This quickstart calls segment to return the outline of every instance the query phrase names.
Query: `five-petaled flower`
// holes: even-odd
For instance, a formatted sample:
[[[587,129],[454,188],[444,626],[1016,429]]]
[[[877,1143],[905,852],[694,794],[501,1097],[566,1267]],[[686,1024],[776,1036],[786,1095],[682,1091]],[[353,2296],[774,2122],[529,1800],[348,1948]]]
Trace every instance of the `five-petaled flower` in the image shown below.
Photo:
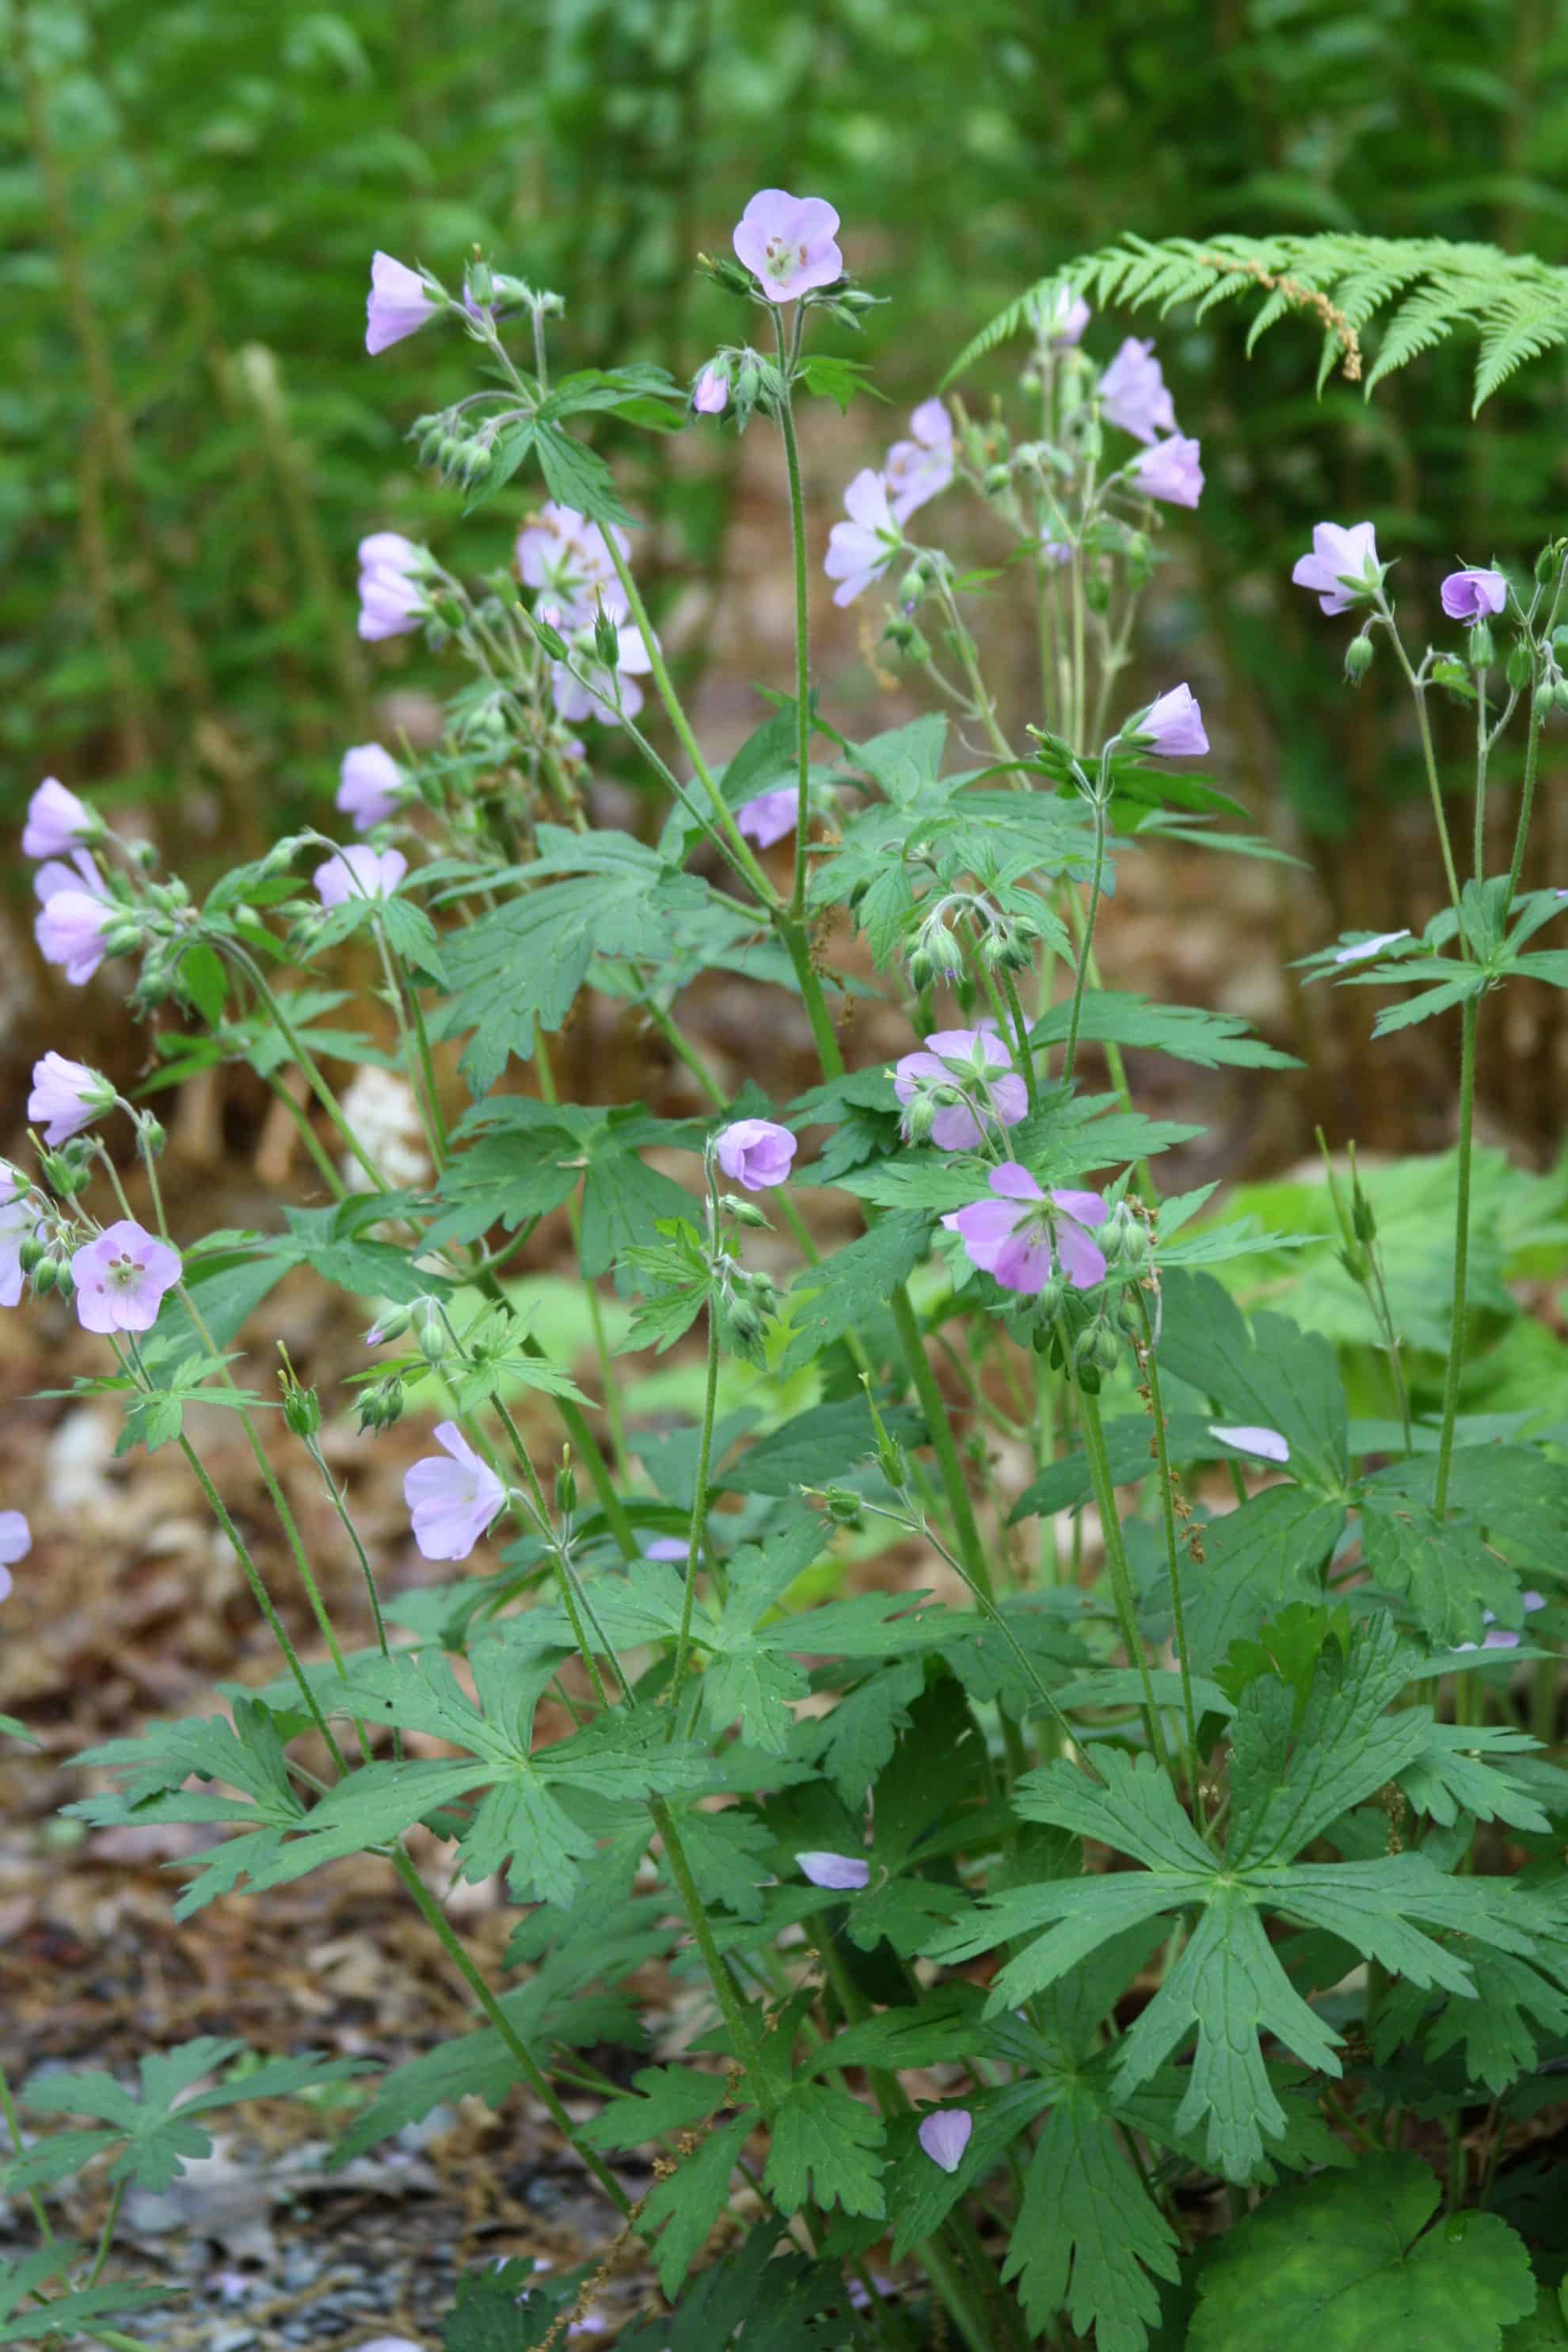
[[[962,2108],[933,2110],[923,2116],[918,2127],[917,2137],[923,2152],[943,2171],[950,2174],[956,2172],[972,2136],[973,2117],[969,2110]]]
[[[403,773],[393,755],[379,743],[369,742],[349,748],[343,754],[340,767],[340,781],[335,805],[352,818],[357,831],[364,832],[388,818],[399,805],[405,792]]]
[[[47,777],[37,786],[29,800],[21,845],[24,856],[37,858],[63,857],[75,849],[98,838],[102,827],[94,812],[53,777]]]
[[[1194,438],[1175,434],[1157,440],[1136,457],[1129,470],[1129,479],[1145,495],[1158,501],[1196,509],[1205,481],[1200,460],[1200,443]]]
[[[358,843],[342,846],[313,870],[312,880],[322,907],[332,908],[357,898],[384,899],[392,896],[407,870],[407,859],[395,847],[378,851],[369,844]]]
[[[79,1319],[83,1328],[95,1333],[145,1332],[155,1323],[163,1295],[180,1280],[182,1266],[179,1252],[131,1220],[119,1220],[73,1254],[71,1266]]]
[[[555,609],[545,617],[563,632],[593,625],[600,607],[616,623],[625,622],[630,608],[617,574],[611,549],[600,526],[569,507],[552,501],[542,506],[516,539],[515,554],[523,584],[547,594]],[[623,559],[629,553],[630,541],[626,531],[612,524],[613,542]]]
[[[31,1549],[32,1538],[28,1523],[22,1512],[8,1509],[0,1512],[0,1601],[5,1600],[12,1590],[11,1567],[27,1556]]]
[[[934,397],[919,405],[910,415],[911,438],[895,443],[889,450],[883,471],[891,515],[900,524],[947,488],[956,470],[952,421],[942,401]]]
[[[1440,598],[1444,613],[1452,619],[1473,621],[1501,614],[1507,604],[1508,585],[1505,576],[1493,567],[1466,567],[1445,577],[1440,587]]]
[[[358,543],[360,569],[358,635],[366,641],[375,641],[417,630],[431,610],[421,582],[428,559],[424,550],[399,533],[386,531],[369,534]]]
[[[1325,521],[1314,527],[1312,552],[1297,560],[1291,574],[1293,583],[1318,593],[1322,613],[1331,615],[1345,612],[1378,592],[1386,568],[1378,560],[1373,525],[1368,520],[1347,527]]]
[[[562,719],[574,724],[591,717],[608,724],[619,724],[622,718],[634,718],[642,707],[643,695],[635,679],[651,671],[651,656],[637,625],[625,622],[616,627],[616,663],[613,671],[597,658],[592,632],[581,631],[574,663],[557,662],[552,665],[552,695],[555,710]]]
[[[867,467],[853,478],[844,493],[847,520],[833,525],[824,567],[826,575],[840,583],[834,591],[834,604],[846,606],[884,573],[902,544],[902,532],[889,505],[887,482],[875,469]]]
[[[846,1892],[862,1890],[869,1882],[869,1864],[866,1859],[827,1851],[797,1852],[795,1858],[805,1878],[813,1885],[830,1891]]]
[[[1173,398],[1166,386],[1152,340],[1126,339],[1100,379],[1100,407],[1107,420],[1141,440],[1152,444],[1159,433],[1176,433]]]
[[[1125,730],[1155,757],[1169,758],[1206,755],[1210,746],[1203,725],[1200,707],[1184,682],[1160,697]]]
[[[939,1150],[955,1151],[977,1149],[991,1127],[1011,1128],[1023,1118],[1027,1109],[1027,1088],[1002,1039],[992,1030],[956,1030],[932,1033],[925,1038],[923,1049],[900,1057],[894,1071],[895,1094],[904,1108],[903,1129],[907,1140],[925,1120],[913,1115],[918,1102],[930,1113],[929,1137]]]
[[[403,1489],[416,1542],[422,1556],[430,1560],[455,1561],[468,1558],[503,1506],[507,1496],[501,1481],[468,1443],[454,1422],[438,1423],[433,1434],[448,1459],[426,1457],[415,1463],[405,1475]]]
[[[992,1197],[943,1216],[942,1225],[959,1234],[972,1264],[992,1275],[1001,1287],[1030,1295],[1039,1294],[1058,1265],[1070,1286],[1088,1290],[1106,1278],[1107,1260],[1089,1229],[1105,1223],[1109,1211],[1102,1195],[1082,1190],[1055,1189],[1047,1194],[1022,1165],[1005,1161],[989,1172]]]
[[[837,281],[843,274],[843,258],[836,240],[840,217],[832,205],[818,197],[799,198],[783,190],[766,189],[752,196],[732,235],[733,249],[743,266],[752,273],[765,299],[780,304]]]
[[[723,1174],[750,1192],[774,1188],[787,1181],[798,1140],[788,1129],[766,1119],[746,1118],[728,1124],[714,1139],[714,1157]]]
[[[798,814],[798,792],[795,784],[773,789],[754,796],[735,810],[737,830],[766,849],[795,829]]]
[[[437,306],[420,274],[379,249],[373,256],[370,290],[367,300],[366,352],[374,356],[417,331],[437,315]]]
[[[50,1050],[34,1066],[27,1111],[28,1119],[43,1123],[45,1143],[54,1149],[81,1131],[114,1105],[114,1088],[100,1073]]]

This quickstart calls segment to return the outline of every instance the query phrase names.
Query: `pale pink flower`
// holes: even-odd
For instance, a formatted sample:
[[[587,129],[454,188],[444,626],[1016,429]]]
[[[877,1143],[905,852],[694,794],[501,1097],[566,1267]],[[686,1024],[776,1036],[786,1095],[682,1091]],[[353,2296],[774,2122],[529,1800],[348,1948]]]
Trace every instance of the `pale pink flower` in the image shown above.
[[[630,609],[602,528],[577,511],[556,502],[547,502],[518,535],[514,552],[524,585],[547,594],[559,610],[540,614],[553,625],[566,631],[593,624],[599,607],[616,624],[625,621]],[[630,539],[623,530],[612,525],[614,541],[624,560],[629,553]]]
[[[1184,682],[1156,699],[1127,731],[1131,735],[1147,740],[1144,748],[1154,756],[1165,759],[1205,755],[1210,748],[1202,721],[1201,709]]]
[[[1210,1423],[1209,1433],[1215,1439],[1236,1450],[1282,1465],[1289,1461],[1289,1444],[1282,1433],[1266,1427],[1251,1425],[1225,1426]]]
[[[1440,585],[1440,598],[1445,614],[1452,619],[1474,621],[1501,614],[1507,604],[1508,584],[1504,574],[1493,568],[1467,567],[1447,576]]]
[[[835,604],[848,605],[868,586],[881,578],[902,544],[902,532],[890,509],[887,483],[875,469],[868,467],[857,475],[845,490],[845,504],[848,520],[833,525],[824,568],[827,576],[840,583],[834,592]]]
[[[28,1521],[21,1512],[8,1509],[0,1512],[0,1601],[4,1601],[14,1588],[9,1568],[27,1556],[33,1544]]]
[[[71,1266],[79,1319],[83,1328],[95,1333],[145,1332],[155,1323],[163,1297],[181,1278],[182,1264],[179,1253],[131,1220],[120,1220],[72,1255]]]
[[[1177,430],[1172,396],[1164,383],[1159,362],[1153,357],[1153,341],[1127,338],[1102,375],[1099,386],[1101,407],[1107,420],[1142,441],[1152,443],[1160,432],[1173,433]]]
[[[592,717],[606,724],[618,724],[622,715],[635,718],[645,699],[635,678],[651,672],[651,657],[640,630],[633,624],[623,624],[616,628],[617,659],[614,674],[594,656],[592,637],[585,637],[577,665],[581,677],[568,664],[558,662],[552,665],[552,693],[555,709],[562,719],[573,724]]]
[[[379,249],[373,257],[370,291],[367,299],[366,352],[374,356],[419,331],[437,314],[437,307],[420,274]]]
[[[38,858],[64,856],[79,845],[95,839],[102,829],[95,813],[53,777],[45,778],[29,799],[21,845],[24,856]]]
[[[1157,440],[1133,461],[1129,478],[1144,495],[1157,500],[1192,509],[1198,505],[1205,479],[1200,461],[1200,444],[1196,439],[1176,434]]]
[[[53,1149],[80,1132],[114,1105],[114,1088],[101,1074],[50,1050],[34,1066],[26,1114],[30,1121],[43,1123],[45,1143]]]
[[[63,968],[69,982],[83,985],[97,970],[106,952],[105,936],[121,911],[108,897],[101,879],[87,851],[73,853],[78,872],[59,861],[50,860],[37,869],[34,885],[43,903],[34,923],[36,941],[46,961]]]
[[[804,1875],[812,1885],[835,1892],[857,1891],[865,1887],[869,1880],[869,1864],[865,1859],[826,1851],[796,1853],[795,1858]]]
[[[338,850],[313,871],[312,880],[322,907],[331,908],[355,898],[384,899],[392,896],[407,869],[407,859],[395,847],[378,851],[368,844],[352,844]]]
[[[691,404],[695,414],[718,416],[723,413],[729,403],[730,392],[727,369],[720,362],[710,362],[700,372],[692,388]]]
[[[396,532],[381,532],[369,535],[359,543],[359,635],[366,641],[376,641],[417,630],[431,610],[420,579],[428,560],[424,550]]]
[[[788,1180],[798,1140],[789,1129],[766,1119],[748,1118],[730,1123],[715,1139],[714,1154],[721,1172],[750,1192],[779,1186]]]
[[[914,1133],[908,1108],[921,1097],[937,1104],[928,1133],[939,1150],[953,1151],[978,1149],[988,1126],[1006,1128],[1018,1124],[1028,1110],[1026,1080],[1016,1071],[1007,1046],[993,1030],[956,1030],[932,1033],[924,1039],[924,1049],[906,1055],[897,1063],[894,1075],[895,1094],[907,1111],[902,1124],[906,1140]]]
[[[1089,1229],[1104,1223],[1109,1213],[1102,1195],[1084,1191],[1056,1188],[1047,1196],[1030,1173],[1017,1163],[1005,1162],[989,1171],[992,1197],[942,1217],[943,1226],[959,1234],[972,1264],[991,1274],[1002,1287],[1028,1295],[1038,1295],[1058,1264],[1069,1285],[1085,1290],[1104,1280],[1108,1264]]]
[[[1298,559],[1291,574],[1293,583],[1317,593],[1324,614],[1342,614],[1374,593],[1381,584],[1384,568],[1379,563],[1373,525],[1368,520],[1347,527],[1325,521],[1314,527],[1312,553]]]
[[[42,1213],[38,1195],[25,1186],[16,1170],[0,1160],[0,1307],[16,1307],[22,1298],[25,1278],[21,1262],[22,1244],[35,1232]]]
[[[833,284],[843,275],[843,258],[836,240],[840,215],[827,201],[816,197],[798,198],[782,190],[766,189],[752,196],[732,235],[733,250],[744,267],[752,271],[764,298],[773,304],[792,300],[815,289]]]
[[[892,516],[900,524],[948,487],[955,471],[954,436],[951,416],[942,400],[933,397],[916,408],[910,417],[911,438],[893,444],[883,471]]]
[[[370,742],[352,747],[342,754],[335,804],[341,811],[351,815],[357,831],[364,832],[390,816],[399,805],[405,791],[403,773],[393,755],[378,743]]]
[[[437,1424],[433,1435],[449,1460],[428,1456],[415,1463],[405,1475],[403,1489],[416,1542],[422,1556],[432,1560],[456,1561],[468,1558],[506,1501],[505,1488],[498,1476],[468,1443],[454,1422]]]
[[[689,1538],[679,1537],[656,1537],[642,1545],[642,1557],[654,1561],[685,1563],[689,1556]]]
[[[1056,290],[1039,322],[1053,351],[1060,351],[1076,346],[1080,341],[1092,315],[1089,305],[1082,296],[1072,293],[1069,289],[1063,287]]]
[[[736,809],[737,830],[766,849],[795,829],[798,814],[798,791],[795,785],[776,788],[755,796]]]
[[[952,2174],[957,2171],[973,2132],[973,2116],[966,2108],[931,2111],[921,2119],[917,2135],[922,2151],[945,2173]]]

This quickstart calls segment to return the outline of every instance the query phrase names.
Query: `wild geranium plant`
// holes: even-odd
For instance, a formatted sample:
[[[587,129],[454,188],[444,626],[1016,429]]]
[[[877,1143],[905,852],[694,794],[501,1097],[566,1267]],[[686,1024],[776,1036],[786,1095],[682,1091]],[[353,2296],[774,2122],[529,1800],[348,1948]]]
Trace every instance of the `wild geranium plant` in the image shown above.
[[[1391,659],[1409,682],[1449,891],[1424,929],[1324,941],[1311,973],[1384,995],[1376,1031],[1458,1014],[1449,1342],[1439,1388],[1418,1381],[1379,1241],[1374,1181],[1333,1171],[1344,1266],[1364,1293],[1387,1412],[1352,1420],[1334,1350],[1275,1311],[1243,1312],[1209,1268],[1280,1242],[1161,1183],[1162,1154],[1194,1131],[1136,1108],[1123,1048],[1268,1070],[1287,1060],[1227,1017],[1155,1004],[1101,978],[1096,929],[1120,860],[1173,839],[1241,851],[1192,688],[1138,651],[1135,617],[1166,526],[1201,497],[1204,469],[1147,341],[1096,360],[1072,274],[1032,297],[1016,403],[981,419],[933,389],[818,547],[807,529],[796,411],[859,380],[831,342],[872,299],[846,275],[831,205],[774,190],[755,196],[711,276],[736,299],[736,335],[683,390],[654,366],[553,373],[554,296],[472,260],[460,287],[376,255],[366,346],[447,330],[474,347],[476,389],[413,427],[425,458],[469,497],[517,502],[515,563],[475,583],[387,530],[362,543],[361,635],[425,634],[455,677],[437,748],[346,747],[339,803],[358,840],[304,832],[195,896],[53,780],[31,804],[42,950],[79,982],[134,962],[133,1012],[160,1011],[161,1080],[246,1061],[296,1118],[316,1191],[265,1234],[170,1230],[152,1111],[52,1048],[34,1074],[35,1162],[4,1171],[0,1290],[71,1298],[136,1444],[181,1449],[281,1650],[277,1684],[80,1759],[117,1780],[71,1809],[88,1822],[221,1824],[174,1906],[269,1889],[359,1851],[384,1857],[473,1999],[472,2029],[374,2082],[338,2153],[348,2158],[466,2092],[542,2109],[605,2198],[605,2258],[557,2280],[512,2263],[468,2281],[447,2330],[453,2352],[559,2345],[639,2239],[658,2277],[623,2346],[1092,2346],[1466,2352],[1559,2342],[1566,2238],[1520,2147],[1568,2059],[1568,1781],[1552,1761],[1568,1467],[1464,1398],[1478,1041],[1514,975],[1568,985],[1568,951],[1536,944],[1568,892],[1519,890],[1545,723],[1568,699],[1558,656],[1567,546],[1547,544],[1531,581],[1471,563],[1441,583],[1453,644],[1412,645],[1370,522],[1324,520],[1294,576],[1352,627],[1347,671]],[[600,419],[777,435],[794,525],[796,667],[726,763],[704,754],[639,588],[637,528],[591,436]],[[331,2073],[306,2053],[234,2078],[234,2045],[200,2042],[147,2063],[140,2094],[99,2074],[24,2084],[23,2108],[86,2120],[21,2147],[5,2184],[29,2197],[107,2159],[112,2199],[96,2254],[53,2242],[0,2277],[5,2335],[87,2329],[148,2293],[101,2277],[123,2183],[163,2184],[205,2143],[200,2111]],[[458,1574],[390,1602],[319,1440],[345,1399],[243,1387],[234,1349],[268,1285],[300,1265],[349,1293],[365,1322],[364,1426],[428,1412],[433,1432],[405,1486],[413,1542]],[[561,1098],[549,1042],[588,989],[659,1034],[705,1094],[700,1118]],[[802,1097],[728,1097],[681,1023],[685,991],[710,967],[753,992],[757,1036],[786,992],[803,1004],[821,1068]],[[839,601],[881,605],[883,650],[931,690],[930,713],[863,741],[839,732],[812,667],[808,583],[819,564]],[[301,1657],[186,1423],[195,1400],[230,1412],[247,1438],[321,1635]],[[369,1585],[376,1643],[344,1651],[261,1430],[270,1407],[316,1469]],[[542,1219],[566,1212],[598,1353],[589,1391],[542,1349],[509,1267]],[[408,1851],[417,1827],[516,1911],[504,1972],[488,1979]],[[1034,724],[1011,735],[986,676],[982,622],[1006,595],[1030,600],[1041,656]],[[847,1066],[843,928],[858,930],[909,1035],[892,1066]],[[626,1402],[626,1358],[680,1348],[701,1363],[700,1414],[647,1431]],[[585,781],[617,739],[657,794],[657,840],[591,823]],[[1474,716],[1473,855],[1455,840],[1427,712],[1444,694]],[[346,942],[367,952],[398,1044],[389,1077],[333,984]],[[660,1960],[695,1992],[690,2033],[652,2063],[637,1973]],[[1483,869],[1495,755],[1524,739],[1510,870]],[[995,565],[963,574],[941,545],[938,507],[983,501]],[[862,1230],[824,1255],[801,1198],[837,1190]],[[0,1580],[26,1574],[26,1528],[3,1515]],[[150,1226],[121,1191],[123,1143],[141,1157]],[[785,1287],[754,1260],[761,1228],[794,1260]],[[618,1346],[598,1304],[607,1280],[632,1307]]]

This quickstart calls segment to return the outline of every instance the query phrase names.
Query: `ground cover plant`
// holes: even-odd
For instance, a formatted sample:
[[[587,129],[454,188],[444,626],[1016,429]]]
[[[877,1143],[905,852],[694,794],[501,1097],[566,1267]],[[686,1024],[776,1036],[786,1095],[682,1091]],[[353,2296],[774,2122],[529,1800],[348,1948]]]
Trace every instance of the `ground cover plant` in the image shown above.
[[[439,747],[345,746],[338,803],[354,839],[299,833],[200,894],[53,779],[29,803],[41,950],[79,985],[122,971],[157,1063],[137,1099],[53,1046],[33,1072],[34,1160],[5,1172],[0,1300],[59,1292],[103,1349],[128,1446],[179,1448],[279,1644],[279,1677],[216,1715],[89,1750],[79,1820],[218,1828],[173,1897],[180,1916],[363,1852],[384,1855],[473,1998],[472,2031],[358,2086],[343,2159],[468,2092],[538,2103],[605,2196],[610,2240],[647,2242],[664,2300],[620,2335],[630,2347],[1057,2344],[1219,2352],[1312,2332],[1331,2351],[1562,2343],[1568,2239],[1535,2158],[1568,2053],[1568,1782],[1553,1758],[1568,1475],[1536,1413],[1466,1412],[1479,1072],[1511,981],[1568,985],[1568,952],[1547,945],[1568,890],[1521,888],[1544,730],[1568,704],[1559,640],[1568,543],[1549,537],[1529,573],[1474,549],[1442,578],[1443,643],[1411,641],[1371,521],[1324,520],[1293,569],[1349,685],[1390,666],[1410,692],[1447,895],[1426,925],[1323,940],[1307,977],[1378,994],[1377,1034],[1447,1016],[1458,1029],[1459,1137],[1439,1204],[1447,1327],[1410,1349],[1380,1234],[1377,1179],[1336,1150],[1329,1190],[1378,1386],[1352,1403],[1331,1341],[1267,1307],[1245,1313],[1211,1269],[1286,1260],[1298,1239],[1161,1184],[1162,1157],[1194,1130],[1138,1108],[1124,1053],[1273,1071],[1287,1059],[1228,1017],[1148,1001],[1100,970],[1095,933],[1120,863],[1174,839],[1226,860],[1279,855],[1215,779],[1200,705],[1139,646],[1139,600],[1205,477],[1150,340],[1104,333],[1085,296],[1261,294],[1271,314],[1314,314],[1339,364],[1360,352],[1351,291],[1268,249],[1097,258],[1039,286],[997,328],[1023,338],[1007,402],[932,392],[845,495],[825,551],[807,542],[797,411],[868,391],[852,341],[876,294],[846,276],[831,205],[766,189],[706,272],[733,304],[734,334],[684,383],[648,363],[557,373],[551,339],[563,300],[475,255],[452,277],[374,256],[366,350],[447,333],[473,357],[474,388],[410,429],[451,498],[515,513],[511,561],[473,580],[385,529],[362,540],[358,631],[366,645],[422,631],[455,680]],[[637,524],[592,436],[601,422],[775,436],[794,524],[797,662],[732,758],[710,761],[686,715],[638,583]],[[40,2248],[0,2275],[0,2341],[79,2332],[124,2346],[120,2320],[163,2292],[103,2275],[125,2186],[163,2187],[208,2146],[207,2112],[365,2073],[300,2049],[256,2071],[206,2036],[117,2078],[53,2071],[4,2090],[8,2191],[32,2201]],[[247,1316],[298,1266],[363,1304],[363,1423],[438,1415],[405,1492],[419,1552],[456,1572],[390,1606],[321,1443],[329,1399],[239,1353]],[[268,1231],[174,1232],[159,1188],[159,1089],[244,1061],[289,1107],[318,1188]],[[588,989],[666,1041],[708,1093],[701,1119],[561,1097],[551,1045]],[[913,723],[851,740],[812,671],[808,581],[816,563],[931,698]],[[556,2347],[592,2321],[605,2262],[555,2280],[512,2263],[468,2279],[447,2328],[451,2352]],[[201,1452],[199,1404],[237,1417],[317,1616],[322,1655],[301,1657]],[[261,1433],[265,1416],[309,1455],[364,1576],[378,1640],[345,1653]],[[512,1262],[542,1218],[568,1217],[597,1343],[591,1391],[540,1346]],[[487,1979],[407,1846],[420,1828],[516,1908],[505,1973]],[[684,992],[717,970],[752,992],[756,1078],[728,1100],[680,1024]],[[986,613],[1026,599],[1039,645],[1038,721],[1012,740],[986,677]],[[700,1350],[701,1411],[651,1432],[627,1421],[625,1358]],[[657,840],[592,822],[587,784],[606,740],[641,760],[661,793]],[[651,2063],[634,1979],[655,1958],[691,1984],[702,2013],[679,2059]],[[768,1010],[794,997],[810,1024],[820,1078],[793,1102],[768,1094]],[[853,1066],[853,1006],[873,986],[908,1013],[909,1048],[890,1067]],[[89,2165],[112,2184],[96,2249],[54,2235],[49,2193]],[[1468,720],[1473,806],[1457,828],[1430,719],[1442,697]],[[939,544],[939,500],[982,500],[995,561],[961,573]],[[1494,761],[1521,745],[1507,866],[1488,871]],[[864,1230],[824,1255],[801,1205],[816,1191],[854,1202]],[[0,1580],[27,1574],[27,1528],[0,1518]],[[547,1397],[560,1445],[530,1446],[515,1405]],[[114,1146],[140,1159],[152,1223],[133,1214]],[[1477,303],[1487,384],[1506,287]]]

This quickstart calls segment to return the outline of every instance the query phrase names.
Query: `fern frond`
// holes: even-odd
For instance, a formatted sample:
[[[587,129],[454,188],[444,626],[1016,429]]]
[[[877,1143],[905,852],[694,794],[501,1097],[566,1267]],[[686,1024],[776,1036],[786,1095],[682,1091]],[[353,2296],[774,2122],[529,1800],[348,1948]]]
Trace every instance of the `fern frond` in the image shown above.
[[[1100,307],[1169,311],[1190,305],[1197,316],[1253,291],[1260,297],[1247,346],[1284,318],[1300,313],[1317,322],[1328,339],[1319,378],[1321,389],[1336,366],[1348,381],[1363,380],[1368,394],[1392,373],[1458,334],[1477,338],[1476,409],[1524,363],[1568,343],[1568,270],[1488,246],[1429,238],[1386,239],[1339,232],[1254,238],[1227,232],[1202,241],[1133,237],[1077,258],[1011,305],[970,341],[943,379],[948,384],[1027,325],[1036,299],[1067,284]],[[1376,344],[1370,366],[1363,365],[1368,334]]]

